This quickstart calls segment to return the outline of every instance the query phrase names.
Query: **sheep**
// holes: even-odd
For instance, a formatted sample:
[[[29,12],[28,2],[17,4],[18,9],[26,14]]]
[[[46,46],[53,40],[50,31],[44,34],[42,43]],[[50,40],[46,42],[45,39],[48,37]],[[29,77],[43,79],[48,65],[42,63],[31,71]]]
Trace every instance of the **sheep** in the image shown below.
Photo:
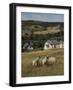
[[[44,57],[44,59],[42,59],[42,65],[46,64],[47,60],[47,57]]]
[[[42,66],[42,58],[39,58],[37,62],[37,66]]]
[[[38,57],[32,61],[32,66],[39,66],[39,61],[40,57]]]
[[[46,65],[52,65],[56,63],[56,58],[54,57],[47,57]]]
[[[40,56],[38,57],[32,61],[32,66],[39,66],[48,65],[52,65],[56,63],[56,59],[57,58],[53,57],[46,56],[42,59]]]

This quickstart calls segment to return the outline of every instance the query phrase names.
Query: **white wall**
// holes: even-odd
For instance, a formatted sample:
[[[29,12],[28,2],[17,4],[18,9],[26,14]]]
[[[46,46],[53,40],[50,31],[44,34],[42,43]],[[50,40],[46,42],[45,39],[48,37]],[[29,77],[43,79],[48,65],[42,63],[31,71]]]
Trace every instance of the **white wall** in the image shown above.
[[[9,3],[15,2],[18,3],[18,2],[21,3],[29,3],[42,4],[57,5],[66,5],[68,6],[73,5],[73,0],[0,0],[0,89],[3,90],[11,90],[9,89],[13,90],[11,89],[20,90],[20,89],[25,90],[23,89],[30,90],[28,89],[33,90],[35,89],[38,90],[36,89],[41,90],[39,89],[45,90],[43,89],[48,90],[54,90],[52,89],[61,90],[63,89],[66,90],[64,89],[68,90],[72,90],[73,88],[73,83],[71,84],[54,85],[41,86],[37,86],[36,88],[36,86],[32,87],[25,87],[13,88],[9,86],[8,87],[8,82],[9,78],[8,80],[9,74]],[[73,39],[73,36],[72,37]]]

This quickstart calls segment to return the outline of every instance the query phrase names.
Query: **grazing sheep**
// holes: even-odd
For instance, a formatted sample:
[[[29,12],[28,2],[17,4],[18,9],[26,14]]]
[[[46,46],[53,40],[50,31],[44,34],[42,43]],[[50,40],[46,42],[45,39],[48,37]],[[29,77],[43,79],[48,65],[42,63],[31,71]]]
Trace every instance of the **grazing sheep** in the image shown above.
[[[39,61],[40,57],[38,57],[32,61],[32,66],[39,66]]]
[[[42,59],[42,65],[46,64],[47,60],[47,57],[44,57],[43,61]]]
[[[45,56],[42,60],[42,58],[39,57],[41,56],[38,57],[32,61],[32,66],[37,66],[48,65],[52,65],[56,63],[56,58],[54,57]]]
[[[48,65],[52,65],[56,63],[56,58],[54,57],[47,57],[46,65],[47,64]]]

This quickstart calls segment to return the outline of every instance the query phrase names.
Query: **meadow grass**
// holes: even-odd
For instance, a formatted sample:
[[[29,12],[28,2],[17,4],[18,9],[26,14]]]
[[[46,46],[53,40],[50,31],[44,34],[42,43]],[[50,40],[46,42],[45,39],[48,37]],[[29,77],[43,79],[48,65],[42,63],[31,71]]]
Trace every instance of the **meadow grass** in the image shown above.
[[[21,61],[21,76],[24,77],[31,77],[34,76],[32,77],[37,76],[53,76],[60,75],[64,75],[64,49],[62,48],[55,49],[57,48],[53,49],[43,50],[36,51],[26,52],[22,53],[21,58],[22,58]],[[52,56],[56,58],[56,63],[52,65],[47,65],[49,66],[44,65],[39,67],[33,67],[32,64],[32,60],[39,56],[44,57],[48,55],[48,56]]]

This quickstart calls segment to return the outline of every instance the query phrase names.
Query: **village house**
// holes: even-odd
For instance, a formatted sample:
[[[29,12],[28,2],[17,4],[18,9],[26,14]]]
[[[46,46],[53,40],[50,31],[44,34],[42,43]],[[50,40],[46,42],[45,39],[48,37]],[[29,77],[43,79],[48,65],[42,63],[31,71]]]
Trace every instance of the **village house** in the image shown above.
[[[48,49],[55,47],[54,46],[50,40],[49,40],[45,42],[44,47],[45,50]]]
[[[59,46],[60,44],[60,48],[64,48],[64,42],[62,41],[61,40]]]
[[[64,48],[64,42],[62,41],[53,40],[49,40],[45,42],[44,46],[44,50],[50,49],[53,48]]]
[[[29,50],[33,50],[33,43],[31,42],[28,42],[24,43],[24,44],[22,48],[25,49]]]

